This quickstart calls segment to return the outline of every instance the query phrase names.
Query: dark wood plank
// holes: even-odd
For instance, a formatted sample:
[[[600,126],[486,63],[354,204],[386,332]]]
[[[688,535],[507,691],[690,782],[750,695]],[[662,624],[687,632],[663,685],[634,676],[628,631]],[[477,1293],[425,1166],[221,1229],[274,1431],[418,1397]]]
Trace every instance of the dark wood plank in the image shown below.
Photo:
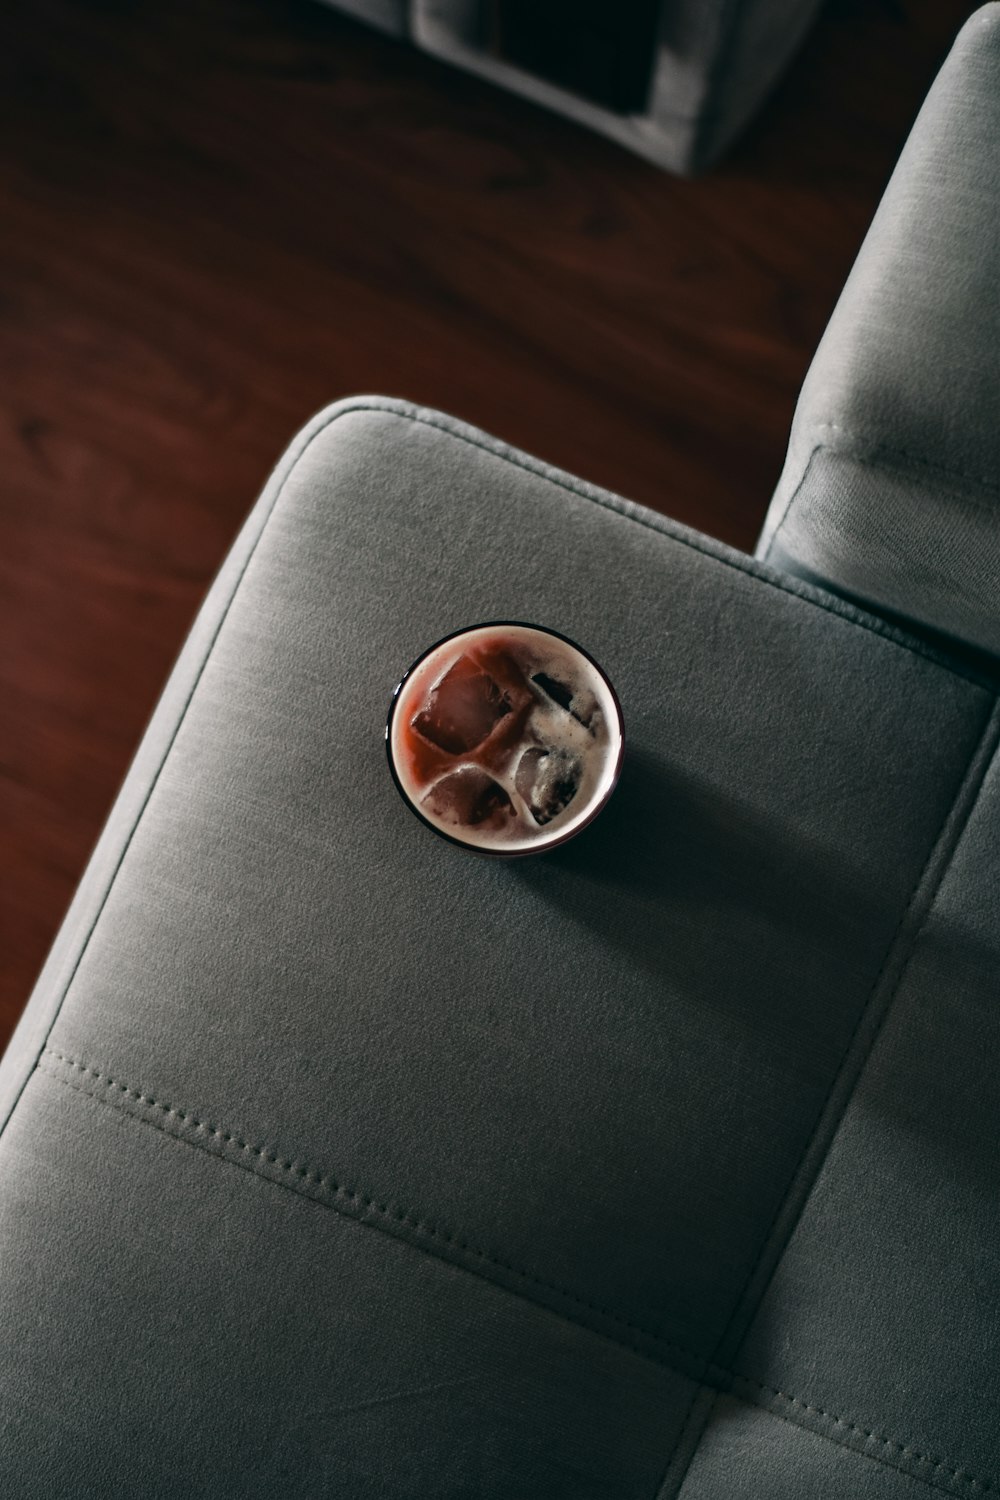
[[[3,872],[0,1040],[20,1010],[196,606],[270,466],[301,421],[332,398],[365,390],[402,395],[452,411],[543,457],[741,546],[750,548],[778,472],[797,388],[916,109],[959,23],[974,7],[949,0],[894,5],[848,0],[831,5],[760,120],[724,166],[700,182],[677,181],[568,123],[447,69],[308,0],[144,0],[19,0],[0,16],[0,674],[0,866]]]

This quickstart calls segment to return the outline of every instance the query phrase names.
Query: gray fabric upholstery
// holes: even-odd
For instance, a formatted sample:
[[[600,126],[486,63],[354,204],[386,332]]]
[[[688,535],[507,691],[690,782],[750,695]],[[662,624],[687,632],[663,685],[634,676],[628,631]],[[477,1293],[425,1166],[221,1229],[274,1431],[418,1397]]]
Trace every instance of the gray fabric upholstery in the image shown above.
[[[682,1491],[683,1500],[927,1500],[936,1493],[924,1482],[881,1460],[878,1448],[872,1444],[867,1462],[859,1463],[851,1449],[838,1439],[849,1430],[842,1426],[837,1441],[829,1442],[776,1412],[763,1411],[730,1396],[720,1396],[696,1453]],[[788,1407],[798,1417],[804,1408]]]
[[[996,1463],[998,1439],[996,1314],[977,1305],[995,1266],[999,1209],[996,1151],[999,1115],[996,1061],[1000,1053],[1000,1019],[996,1002],[1000,955],[997,908],[1000,861],[1000,776],[994,763],[903,974],[892,1006],[807,1206],[745,1342],[743,1359],[781,1389],[807,1389],[820,1408],[858,1413],[869,1409],[875,1389],[883,1393],[881,1432],[888,1438],[902,1431],[923,1454],[938,1455],[939,1471],[961,1490],[944,1455],[958,1451],[974,1475]],[[785,1344],[775,1349],[770,1332],[779,1309]],[[807,1347],[824,1350],[822,1367],[802,1356]],[[862,1341],[869,1352],[862,1368],[853,1352]],[[972,1301],[954,1293],[966,1286],[978,1288]],[[825,1274],[816,1277],[817,1253],[824,1256]],[[922,1168],[919,1184],[912,1175],[917,1161]]]
[[[695,173],[710,165],[739,135],[786,67],[816,15],[822,0],[748,0],[740,5],[727,0],[663,0],[647,105],[637,113],[620,113],[567,90],[498,56],[488,43],[489,0],[398,0],[399,19],[386,26],[386,0],[327,0],[384,28],[407,33],[424,50],[574,119],[606,135],[657,164],[679,173]]]
[[[0,1407],[0,1473],[5,1497],[130,1497],[274,1500],[278,1497],[519,1496],[600,1497],[654,1491],[669,1414],[683,1403],[683,1378],[451,1266],[244,1171],[236,1170],[38,1073],[0,1146],[3,1177],[3,1398]]]
[[[787,461],[757,550],[770,562],[995,654],[1000,645],[1000,4],[985,7],[967,22],[921,111],[806,380],[796,412]]]
[[[1000,1086],[980,1048],[995,964],[995,693],[987,680],[862,613],[437,415],[364,398],[320,416],[280,465],[207,602],[0,1074],[7,1123],[0,1144],[0,1492],[23,1495],[534,1497],[910,1497],[916,1478],[971,1497],[997,1478],[995,1346],[1000,1249],[986,1231],[998,1176],[991,1130]],[[578,639],[608,669],[622,697],[629,747],[619,791],[593,828],[553,855],[498,865],[441,843],[408,813],[387,774],[381,738],[390,689],[420,648],[455,627],[500,615],[539,621]]]

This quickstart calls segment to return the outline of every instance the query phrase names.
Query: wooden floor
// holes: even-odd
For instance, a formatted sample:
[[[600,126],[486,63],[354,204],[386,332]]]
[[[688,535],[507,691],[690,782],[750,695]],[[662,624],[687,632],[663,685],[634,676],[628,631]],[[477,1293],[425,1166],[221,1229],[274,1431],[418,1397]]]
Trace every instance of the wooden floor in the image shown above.
[[[779,470],[798,386],[918,105],[957,27],[973,7],[948,0],[833,0],[774,98],[729,161],[701,182],[676,181],[580,129],[424,58],[308,0],[9,0],[0,17],[0,735],[1,1043],[22,1006],[197,605],[271,464],[300,423],[331,398],[367,390],[411,397],[459,415],[536,454],[749,549]]]

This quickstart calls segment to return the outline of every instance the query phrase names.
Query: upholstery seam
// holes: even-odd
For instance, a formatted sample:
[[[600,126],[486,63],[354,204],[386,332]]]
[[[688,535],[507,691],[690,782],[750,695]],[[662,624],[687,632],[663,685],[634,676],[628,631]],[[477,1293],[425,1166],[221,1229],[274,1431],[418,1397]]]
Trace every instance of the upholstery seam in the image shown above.
[[[769,562],[774,545],[790,514],[793,504],[798,497],[806,482],[814,460],[824,445],[816,443],[811,450],[798,481],[783,510],[781,516],[770,537],[763,559],[765,563]]]
[[[74,1081],[56,1068],[38,1064],[36,1071],[99,1105],[114,1109],[136,1123],[149,1126],[165,1136],[294,1193],[298,1197],[407,1244],[421,1252],[435,1255],[434,1249],[391,1228],[397,1223],[562,1298],[685,1358],[698,1359],[690,1350],[556,1285],[497,1258],[407,1212],[339,1183],[331,1174],[317,1171],[202,1119],[47,1045],[42,1055],[95,1081]],[[996,1482],[976,1478],[970,1471],[870,1429],[734,1369],[709,1362],[703,1365],[702,1376],[712,1376],[710,1388],[787,1422],[850,1451],[938,1489],[943,1485],[928,1475],[915,1474],[894,1459],[868,1453],[806,1421],[773,1410],[769,1403],[778,1400],[809,1418],[820,1417],[849,1433],[888,1448],[903,1458],[949,1476],[949,1486],[956,1481],[982,1493],[997,1494]],[[284,1182],[262,1172],[251,1161],[213,1152],[201,1141],[176,1133],[164,1123],[169,1116],[277,1169],[292,1179]],[[581,1322],[562,1311],[525,1296],[527,1300],[587,1331],[604,1337],[686,1379],[697,1379],[649,1349]],[[301,1183],[310,1183],[357,1206],[353,1211],[302,1190]],[[446,1261],[516,1296],[519,1292],[460,1261]],[[135,1104],[164,1115],[163,1123],[135,1110]],[[750,1390],[768,1399],[765,1403],[743,1393]],[[106,1097],[110,1092],[122,1095],[120,1100]],[[696,1381],[696,1393],[704,1386]]]
[[[791,1186],[813,1145],[866,1019],[894,958],[902,957],[898,973],[884,1002],[878,1025],[859,1067],[856,1085],[873,1050],[905,976],[919,937],[942,884],[951,866],[954,854],[978,799],[978,793],[993,757],[992,753],[987,758],[972,798],[929,894],[926,908],[920,916],[902,955],[897,955],[896,949],[958,804],[967,785],[970,772],[980,756],[997,718],[995,710],[987,716],[944,820],[933,842],[890,939],[880,968],[859,1013],[838,1066],[824,1097],[813,1128],[793,1173]],[[769,1224],[758,1253],[739,1290],[732,1314],[719,1342],[725,1341],[738,1314],[742,1301],[768,1250],[770,1239],[785,1206],[784,1197]],[[846,1111],[854,1091],[853,1086],[845,1099],[840,1119]]]
[[[892,1450],[916,1464],[929,1465],[932,1471],[947,1474],[949,1491],[955,1481],[984,1493],[997,1494],[997,1487],[993,1481],[979,1479],[963,1466],[954,1466],[946,1461],[864,1427],[841,1416],[733,1370],[731,1374],[736,1387],[744,1385],[787,1404],[812,1416],[819,1416],[867,1441],[872,1441]],[[917,1481],[939,1489],[944,1487],[930,1476],[915,1474],[894,1461],[864,1452],[820,1429],[755,1402],[750,1402],[800,1430],[805,1430],[870,1460],[880,1463]],[[739,1399],[739,1390],[734,1388],[731,1393]]]
[[[876,1019],[875,1028],[845,1096],[823,1152],[790,1225],[753,1311],[758,1310],[810,1197],[908,969],[920,935],[951,865],[997,751],[996,731],[1000,716],[1000,703],[996,700],[982,727],[946,813],[890,939],[880,968],[860,1010],[848,1041],[785,1190],[779,1200],[752,1263],[733,1302],[730,1315],[705,1365],[705,1377],[713,1370],[726,1369],[716,1362],[742,1311],[744,1301],[758,1271],[773,1248],[772,1236],[793,1199],[799,1174],[803,1171],[823,1128],[824,1118],[849,1064],[852,1051],[893,960],[899,960],[899,969]],[[941,867],[928,894],[927,903],[900,954],[896,951],[908,920],[965,794],[969,802],[942,859]],[[658,1500],[668,1500],[663,1492],[697,1405],[699,1390],[694,1390],[681,1431],[671,1449],[656,1496]],[[688,1469],[714,1410],[714,1400],[673,1494],[680,1495]],[[701,1383],[717,1390],[719,1386],[709,1378]],[[975,769],[979,774],[971,790],[970,777]]]
[[[418,1237],[417,1249],[425,1237],[550,1293],[682,1357],[694,1367],[702,1365],[702,1357],[660,1333],[635,1322],[572,1291],[502,1259],[454,1234],[422,1219],[414,1213],[342,1183],[335,1176],[289,1158],[176,1107],[48,1045],[42,1055],[94,1080],[94,1084],[72,1081],[53,1068],[38,1064],[38,1071],[71,1088],[187,1144],[206,1150],[205,1146],[178,1135],[164,1123],[171,1117],[181,1126],[189,1127],[276,1169],[290,1180],[280,1184],[357,1222],[369,1222],[370,1226],[413,1245],[415,1241],[392,1226],[399,1225]],[[302,1182],[319,1188],[352,1207],[348,1208],[301,1192]],[[242,1162],[225,1155],[222,1159],[262,1176],[250,1160]],[[135,1104],[163,1115],[163,1123],[136,1111]],[[648,1356],[648,1348],[627,1345]],[[105,1097],[109,1093],[122,1095],[120,1100]],[[370,1223],[370,1216],[385,1223]]]
[[[713,1414],[719,1393],[718,1386],[710,1379],[714,1366],[710,1361],[706,1361],[700,1379],[696,1381],[681,1425],[669,1451],[661,1477],[657,1485],[654,1500],[676,1500],[683,1489],[692,1462]],[[688,1433],[693,1425],[700,1398],[709,1389],[712,1393],[712,1398],[700,1430],[679,1474],[671,1496],[667,1494],[666,1487],[679,1457],[683,1452]]]
[[[1000,493],[1000,485],[997,481],[951,465],[940,464],[913,453],[906,449],[884,446],[866,429],[850,427],[834,422],[810,423],[810,430],[840,433],[850,440],[872,443],[871,453],[867,458],[857,454],[842,454],[853,458],[869,467],[877,466],[880,459],[899,459],[943,476],[967,480],[993,493]],[[840,454],[841,450],[830,447],[829,451]]]
[[[967,480],[994,494],[1000,493],[1000,486],[997,482],[955,467],[937,464],[903,449],[880,446],[867,431],[832,422],[809,423],[808,431],[839,433],[849,440],[869,441],[873,443],[870,453],[866,454],[817,441],[810,451],[798,481],[770,537],[762,561],[769,562],[774,544],[789,518],[794,504],[807,479],[817,453],[823,452],[854,462],[871,472],[885,472],[904,473],[907,465],[916,465],[944,478],[955,478]],[[964,499],[974,510],[995,520],[997,508],[966,495]]]

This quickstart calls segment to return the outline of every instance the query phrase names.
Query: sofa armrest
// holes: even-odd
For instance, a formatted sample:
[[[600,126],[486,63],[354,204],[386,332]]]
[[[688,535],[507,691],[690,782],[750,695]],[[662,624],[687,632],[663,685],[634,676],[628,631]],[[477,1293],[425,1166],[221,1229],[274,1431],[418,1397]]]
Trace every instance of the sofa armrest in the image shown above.
[[[1000,10],[993,3],[980,9],[965,25],[922,108],[814,361],[796,411],[786,465],[758,547],[759,557],[879,609],[994,652],[1000,649]]]

